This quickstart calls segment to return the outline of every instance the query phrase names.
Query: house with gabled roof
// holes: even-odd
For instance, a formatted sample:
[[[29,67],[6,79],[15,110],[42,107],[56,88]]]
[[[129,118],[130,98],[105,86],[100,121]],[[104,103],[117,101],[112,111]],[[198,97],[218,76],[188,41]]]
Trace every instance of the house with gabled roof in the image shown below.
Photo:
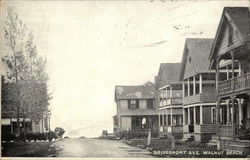
[[[225,7],[222,14],[221,18],[212,47],[209,58],[210,60],[210,69],[216,72],[216,88],[217,102],[216,109],[217,113],[216,120],[218,126],[216,135],[211,142],[217,142],[218,149],[225,149],[241,151],[246,155],[250,154],[250,114],[250,12],[248,7]],[[226,103],[226,106],[221,104]]]
[[[28,133],[42,133],[49,132],[49,123],[48,110],[38,110],[41,108],[45,108],[44,106],[48,105],[47,98],[47,89],[45,83],[24,83],[20,82],[19,84],[20,98],[21,100],[19,112],[19,119],[21,132],[25,130]],[[1,129],[2,139],[6,138],[11,134],[16,134],[17,132],[17,103],[18,103],[17,98],[17,92],[15,83],[5,83],[3,79],[2,80],[1,93],[2,97],[1,98]]]
[[[182,83],[179,79],[180,70],[181,68],[181,64],[179,63],[161,63],[160,66],[156,81],[156,102],[158,106],[159,110],[159,122],[160,136],[169,137],[173,136],[176,138],[182,138],[183,134],[183,128],[182,124],[183,118],[182,113],[183,115],[182,106]]]
[[[130,131],[134,135],[139,136],[137,137],[142,137],[147,135],[149,130],[150,129],[154,135],[158,134],[159,127],[158,126],[158,109],[155,104],[155,86],[152,82],[148,82],[142,85],[124,86],[115,86],[115,99],[117,111],[116,115],[113,117],[114,125],[114,133],[125,131]]]
[[[215,108],[216,104],[215,93],[215,73],[208,69],[209,65],[209,59],[208,59],[211,47],[212,47],[213,39],[195,38],[186,38],[182,59],[181,68],[179,79],[183,84],[183,140],[193,140],[199,142],[208,142],[216,131],[215,116]]]

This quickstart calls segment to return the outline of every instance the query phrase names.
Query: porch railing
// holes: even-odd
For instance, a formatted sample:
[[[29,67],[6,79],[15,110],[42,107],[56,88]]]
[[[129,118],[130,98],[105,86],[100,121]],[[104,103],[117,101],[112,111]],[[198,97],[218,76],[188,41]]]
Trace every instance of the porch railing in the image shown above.
[[[221,137],[235,138],[238,137],[240,131],[241,125],[235,124],[225,124],[223,125],[218,125],[218,135]]]
[[[250,89],[250,73],[246,73],[248,74],[245,74],[241,76],[232,78],[233,79],[226,80],[218,83],[218,93],[219,95],[228,94],[233,92],[240,91],[247,89]]]

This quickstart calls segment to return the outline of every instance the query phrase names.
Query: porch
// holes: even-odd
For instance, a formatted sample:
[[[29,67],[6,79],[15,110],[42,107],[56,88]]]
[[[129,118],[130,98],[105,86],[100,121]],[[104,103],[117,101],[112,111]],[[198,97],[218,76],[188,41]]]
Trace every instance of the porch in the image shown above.
[[[186,105],[183,111],[184,122],[183,127],[183,141],[191,141],[193,140],[199,142],[207,142],[211,139],[212,135],[216,133],[215,114],[215,105],[213,104],[200,105],[196,104],[198,105],[192,106],[193,105],[187,106]]]
[[[238,93],[246,91],[250,89],[250,73],[249,73],[236,77],[234,77],[230,79],[224,81],[218,82],[218,95],[220,96],[229,94]]]
[[[181,138],[183,133],[182,124],[183,118],[182,114],[182,110],[181,106],[177,107],[178,106],[174,106],[178,108],[174,108],[172,107],[161,109],[160,108],[159,115],[159,121],[160,137],[175,136],[175,138]]]

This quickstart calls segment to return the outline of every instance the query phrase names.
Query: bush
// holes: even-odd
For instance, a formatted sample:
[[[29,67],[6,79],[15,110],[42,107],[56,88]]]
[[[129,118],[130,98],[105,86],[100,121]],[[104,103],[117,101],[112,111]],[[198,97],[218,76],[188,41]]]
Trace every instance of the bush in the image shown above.
[[[16,140],[17,136],[16,138],[15,134],[9,133],[5,133],[4,135],[2,131],[2,141],[10,141],[14,140],[12,141]]]
[[[59,138],[58,137],[55,132],[51,131],[48,133],[48,137],[49,141],[52,141],[53,137],[55,139]]]

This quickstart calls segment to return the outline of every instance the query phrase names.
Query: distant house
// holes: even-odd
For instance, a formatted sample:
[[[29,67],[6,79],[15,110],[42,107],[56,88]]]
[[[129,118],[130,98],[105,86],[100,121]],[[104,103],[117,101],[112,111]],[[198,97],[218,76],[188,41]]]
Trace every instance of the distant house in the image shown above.
[[[21,133],[25,128],[27,132],[38,133],[49,132],[49,125],[48,114],[47,110],[40,110],[41,106],[47,105],[47,93],[46,84],[32,83],[19,83],[21,104],[20,102],[20,114],[19,116]],[[2,97],[1,102],[1,126],[2,136],[10,134],[10,133],[15,134],[17,131],[17,91],[14,83],[4,83],[2,79],[2,88],[1,93]],[[41,112],[43,114],[37,114]]]
[[[182,127],[183,122],[183,118],[182,113],[183,115],[182,96],[182,81],[179,81],[179,76],[181,67],[181,63],[161,63],[160,66],[156,81],[156,102],[158,106],[159,110],[159,124],[160,132],[161,136],[170,136],[174,135],[176,139],[177,138],[182,138],[183,134],[183,125]]]
[[[129,131],[135,135],[140,136],[146,135],[149,129],[154,133],[158,133],[159,126],[158,125],[158,109],[155,104],[154,93],[155,87],[153,83],[148,82],[143,85],[133,86],[115,86],[115,101],[117,105],[117,114],[113,117],[114,123],[114,132],[125,131]]]
[[[180,75],[180,79],[179,80],[183,82],[183,117],[184,121],[183,126],[183,140],[191,140],[193,139],[198,142],[208,142],[216,131],[215,118],[215,108],[216,104],[215,93],[215,73],[208,69],[210,63],[208,59],[211,47],[212,47],[213,39],[188,38],[185,43],[182,59],[182,63]]]
[[[216,70],[216,79],[217,101],[217,115],[216,120],[218,125],[217,136],[213,137],[213,141],[218,142],[217,144],[219,149],[225,149],[243,151],[246,155],[250,155],[250,135],[249,131],[250,127],[250,12],[248,7],[225,7],[220,21],[210,55],[210,62],[211,60],[210,69],[212,70]]]

